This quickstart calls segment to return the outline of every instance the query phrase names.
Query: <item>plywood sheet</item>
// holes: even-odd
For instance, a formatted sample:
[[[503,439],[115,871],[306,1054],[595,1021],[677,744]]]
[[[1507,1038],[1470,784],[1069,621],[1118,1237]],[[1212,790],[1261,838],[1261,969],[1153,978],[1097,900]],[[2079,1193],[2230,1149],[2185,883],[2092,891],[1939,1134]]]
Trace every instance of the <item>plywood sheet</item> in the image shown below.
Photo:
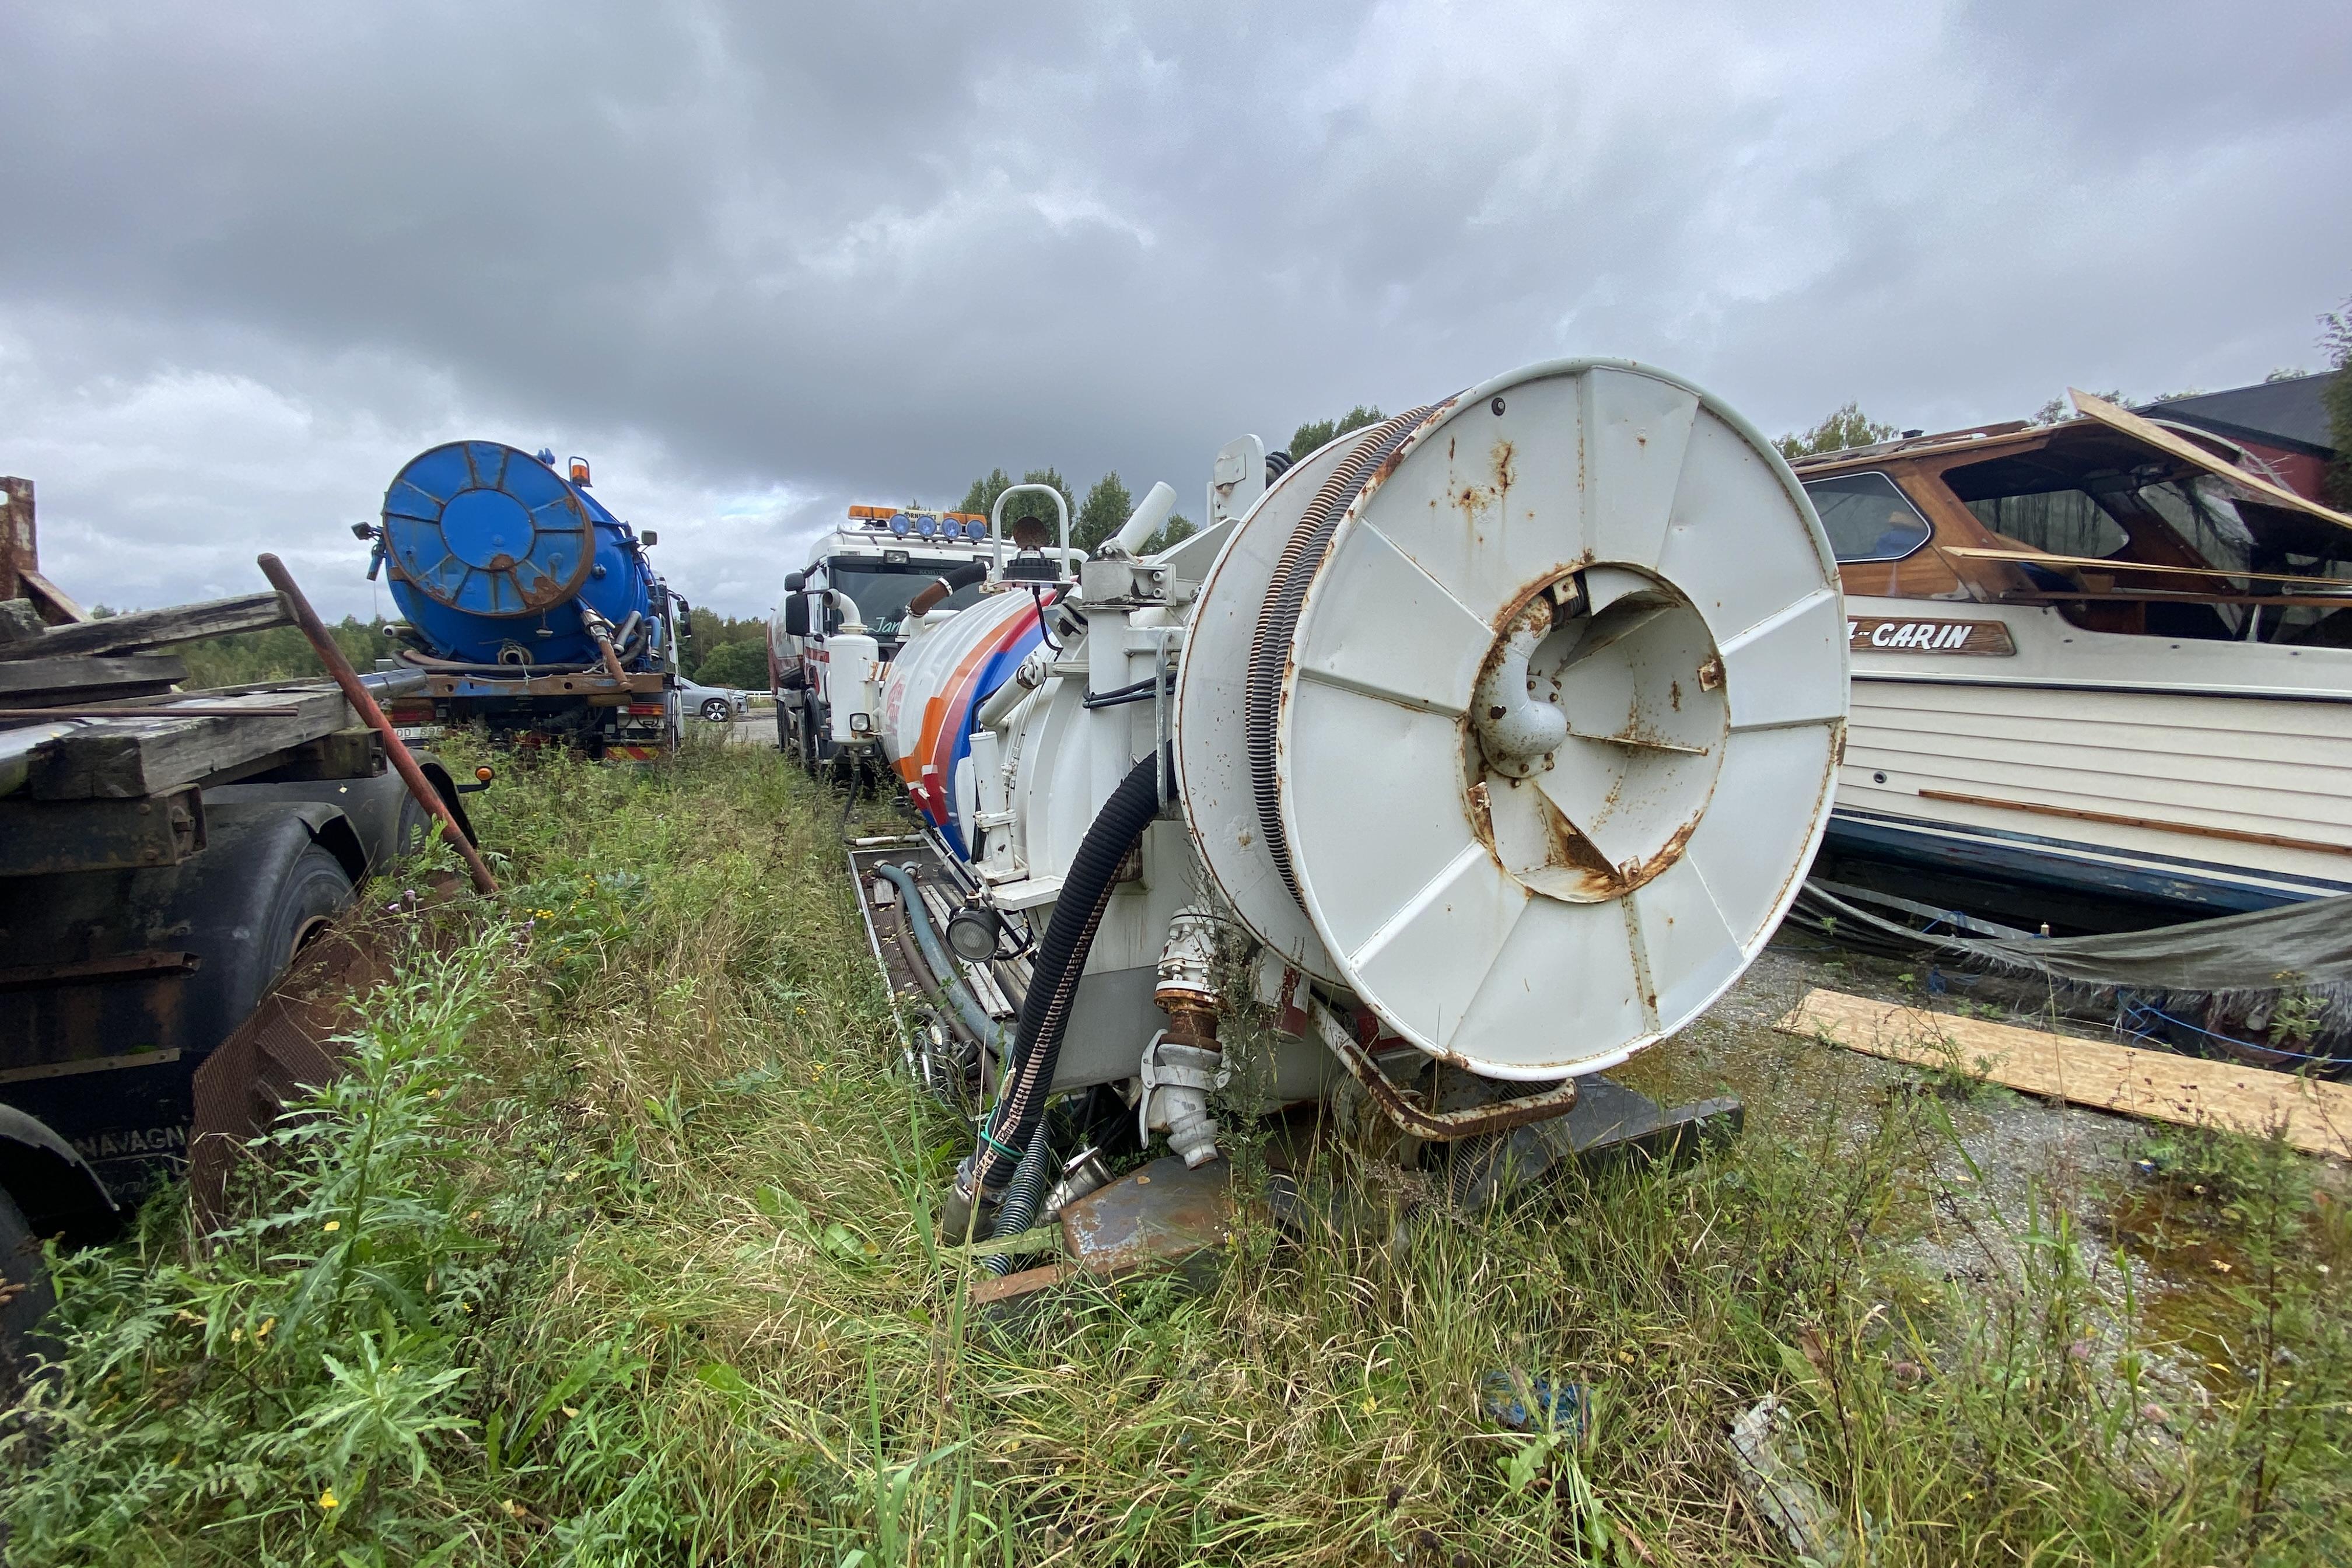
[[[2151,1121],[2216,1127],[2259,1137],[2282,1127],[2286,1142],[2307,1152],[2352,1158],[2352,1086],[2300,1079],[2270,1069],[2228,1064],[1928,1011],[1816,988],[1775,1026],[1786,1033],[1823,1039],[1853,1050],[1897,1061],[1976,1074],[2009,1087]]]

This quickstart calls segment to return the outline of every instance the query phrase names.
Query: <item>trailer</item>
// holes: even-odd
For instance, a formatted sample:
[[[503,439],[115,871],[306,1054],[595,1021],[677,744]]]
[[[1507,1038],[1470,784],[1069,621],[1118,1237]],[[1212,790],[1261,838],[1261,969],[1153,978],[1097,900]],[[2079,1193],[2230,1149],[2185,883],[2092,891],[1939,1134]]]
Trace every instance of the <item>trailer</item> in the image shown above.
[[[288,963],[352,902],[360,883],[423,845],[435,815],[387,765],[384,740],[362,723],[343,689],[313,678],[191,692],[175,645],[289,624],[295,610],[278,591],[91,620],[37,573],[30,483],[0,479],[0,588],[16,592],[0,603],[0,1343],[12,1345],[50,1304],[41,1238],[89,1242],[112,1232],[153,1186],[186,1164],[195,1071],[252,1012]],[[436,759],[417,758],[426,784],[468,839],[461,786]],[[424,671],[392,671],[358,678],[373,699],[391,701],[425,686]]]

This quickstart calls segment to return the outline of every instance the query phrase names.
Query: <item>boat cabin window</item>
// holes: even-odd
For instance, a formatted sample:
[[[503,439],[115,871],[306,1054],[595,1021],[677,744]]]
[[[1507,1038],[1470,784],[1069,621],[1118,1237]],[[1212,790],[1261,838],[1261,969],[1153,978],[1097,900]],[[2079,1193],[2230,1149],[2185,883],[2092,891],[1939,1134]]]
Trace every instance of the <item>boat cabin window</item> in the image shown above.
[[[2055,555],[2105,558],[2123,550],[2130,543],[2130,535],[2085,489],[2067,489],[2030,493],[1980,497],[1964,501],[1970,513],[1988,529],[2027,548]]]
[[[2052,558],[2011,563],[2031,586],[2023,596],[2053,604],[2071,623],[2095,629],[2190,638],[2339,643],[2351,632],[2352,611],[2309,600],[2332,598],[2343,551],[2314,557],[2307,536],[2277,532],[2260,538],[2255,527],[2227,481],[2108,433],[2093,434],[1944,470],[1945,484],[1977,521],[2007,546]]]
[[[1925,545],[1933,530],[1890,477],[1881,472],[1858,472],[1807,481],[1803,486],[1820,518],[1838,563],[1899,561]]]

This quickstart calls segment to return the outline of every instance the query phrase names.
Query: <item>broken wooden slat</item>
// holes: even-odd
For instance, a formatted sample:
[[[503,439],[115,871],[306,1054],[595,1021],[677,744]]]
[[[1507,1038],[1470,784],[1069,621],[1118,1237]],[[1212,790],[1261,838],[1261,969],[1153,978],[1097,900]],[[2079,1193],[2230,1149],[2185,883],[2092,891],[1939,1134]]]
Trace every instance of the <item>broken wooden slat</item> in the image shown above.
[[[1775,1026],[1782,1031],[1889,1059],[1989,1079],[2016,1089],[2150,1121],[2213,1127],[2260,1138],[2279,1128],[2289,1145],[2311,1153],[2352,1156],[2352,1087],[2272,1071],[1918,1009],[1816,988]]]
[[[185,663],[174,654],[143,654],[118,657],[71,657],[0,663],[0,705],[41,706],[50,701],[161,694],[186,678]]]
[[[20,587],[49,620],[60,624],[79,624],[87,622],[91,618],[79,605],[37,569],[27,567],[20,570],[18,575]]]
[[[101,655],[121,654],[289,624],[291,618],[276,593],[263,593],[154,610],[132,612],[106,619],[53,627],[37,636],[0,643],[0,660],[17,660],[65,655]]]
[[[160,794],[209,778],[351,726],[352,717],[341,690],[321,686],[307,690],[260,692],[249,700],[230,699],[209,708],[295,709],[294,713],[246,717],[171,718],[166,709],[154,715],[109,720],[55,739],[32,762],[29,786],[36,799],[130,798]]]

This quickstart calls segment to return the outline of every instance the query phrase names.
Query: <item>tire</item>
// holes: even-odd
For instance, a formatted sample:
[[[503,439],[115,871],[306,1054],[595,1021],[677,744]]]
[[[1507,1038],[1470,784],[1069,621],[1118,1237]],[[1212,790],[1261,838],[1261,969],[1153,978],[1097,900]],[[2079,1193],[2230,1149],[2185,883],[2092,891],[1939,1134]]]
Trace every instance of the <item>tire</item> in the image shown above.
[[[777,748],[781,753],[790,756],[793,752],[792,731],[787,720],[788,707],[780,697],[773,710],[777,740]]]
[[[39,1239],[11,1196],[0,1189],[0,1389],[12,1394],[21,1384],[22,1353],[27,1334],[55,1305],[55,1291]]]
[[[724,699],[714,698],[707,700],[702,703],[700,710],[703,719],[711,722],[722,722],[730,721],[733,715],[731,703]]]
[[[273,979],[304,945],[352,901],[353,887],[341,862],[325,847],[313,844],[298,857],[282,879],[268,915],[258,932],[262,952],[271,961]]]

